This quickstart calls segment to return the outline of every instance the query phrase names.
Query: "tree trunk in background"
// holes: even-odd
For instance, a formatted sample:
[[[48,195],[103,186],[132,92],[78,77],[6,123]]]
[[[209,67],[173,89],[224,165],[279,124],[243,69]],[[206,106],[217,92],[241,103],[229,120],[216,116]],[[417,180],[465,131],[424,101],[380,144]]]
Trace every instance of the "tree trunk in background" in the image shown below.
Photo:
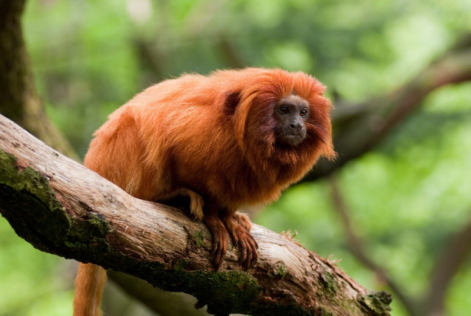
[[[21,17],[25,4],[25,0],[15,0],[13,1],[0,1],[0,113],[18,123],[31,133],[62,153],[74,159],[78,160],[78,156],[69,144],[46,116],[42,102],[36,90],[28,56],[26,51],[21,22]]]

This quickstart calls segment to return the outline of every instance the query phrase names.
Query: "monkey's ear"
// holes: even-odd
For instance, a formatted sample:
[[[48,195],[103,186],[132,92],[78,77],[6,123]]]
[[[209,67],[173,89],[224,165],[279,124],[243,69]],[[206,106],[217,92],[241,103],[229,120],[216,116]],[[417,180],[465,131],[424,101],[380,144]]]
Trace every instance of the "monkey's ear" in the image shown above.
[[[237,106],[239,103],[241,98],[239,90],[235,92],[228,92],[225,99],[224,104],[224,112],[226,115],[230,115],[230,116],[234,114]]]

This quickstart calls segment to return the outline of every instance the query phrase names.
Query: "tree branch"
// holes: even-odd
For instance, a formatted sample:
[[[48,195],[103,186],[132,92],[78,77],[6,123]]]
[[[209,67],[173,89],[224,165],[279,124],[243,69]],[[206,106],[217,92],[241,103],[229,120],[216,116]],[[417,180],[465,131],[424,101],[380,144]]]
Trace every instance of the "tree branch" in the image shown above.
[[[329,182],[331,193],[332,204],[334,205],[334,210],[338,213],[346,235],[347,242],[352,253],[357,259],[357,260],[367,268],[373,271],[380,280],[388,285],[395,295],[402,303],[411,315],[422,315],[421,312],[417,313],[419,304],[415,301],[407,296],[402,289],[390,276],[388,272],[374,262],[368,255],[364,249],[363,242],[355,231],[350,219],[348,208],[336,181],[334,177],[330,175]]]
[[[106,268],[124,272],[139,277],[164,290],[185,292],[197,296],[199,306],[207,305],[209,312],[218,314],[241,313],[256,315],[317,315],[324,311],[338,315],[389,315],[388,299],[387,295],[369,292],[328,261],[283,237],[257,225],[251,231],[259,245],[259,264],[244,273],[238,263],[237,249],[230,247],[220,272],[214,272],[209,253],[211,246],[211,235],[204,225],[191,219],[181,211],[162,205],[133,198],[116,186],[79,164],[61,155],[38,140],[4,117],[0,117],[0,211],[19,235],[41,250],[61,256],[98,264]]]
[[[455,234],[438,260],[437,260],[431,276],[430,291],[426,300],[426,305],[430,315],[445,315],[445,296],[449,288],[451,281],[471,251],[471,220],[463,229]]]
[[[411,111],[420,106],[429,93],[443,86],[450,84],[455,84],[471,80],[471,35],[466,35],[455,46],[438,58],[412,80],[394,93],[361,104],[338,106],[333,113],[333,122],[335,134],[334,139],[334,146],[339,155],[337,160],[332,162],[321,160],[309,174],[302,181],[312,181],[329,174],[349,161],[358,157],[370,150],[383,140],[393,128],[400,124]]]

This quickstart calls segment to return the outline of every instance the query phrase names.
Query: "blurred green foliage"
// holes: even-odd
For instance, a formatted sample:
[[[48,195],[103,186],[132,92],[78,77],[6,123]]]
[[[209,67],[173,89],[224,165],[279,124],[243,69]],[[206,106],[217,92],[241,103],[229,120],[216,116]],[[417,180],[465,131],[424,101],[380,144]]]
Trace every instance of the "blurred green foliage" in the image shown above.
[[[197,1],[104,0],[100,1],[30,0],[24,18],[25,33],[38,88],[46,103],[48,114],[81,155],[85,153],[92,134],[111,112],[141,90],[159,79],[173,77],[185,72],[208,73],[214,69],[241,66],[278,67],[311,73],[327,85],[330,93],[349,101],[363,101],[392,91],[413,77],[439,54],[447,49],[460,35],[471,31],[471,0],[366,1],[277,0]],[[428,290],[430,272],[438,256],[446,247],[451,236],[471,220],[471,83],[443,88],[431,94],[422,107],[407,118],[378,148],[359,159],[349,163],[336,174],[356,231],[363,238],[367,251],[378,264],[388,270],[410,297],[419,296]],[[39,252],[15,235],[3,218],[0,222],[0,315],[71,315],[73,267],[64,260]],[[325,180],[296,186],[286,192],[278,202],[268,207],[255,218],[256,222],[278,232],[290,229],[300,233],[295,239],[321,255],[341,259],[338,265],[367,288],[380,290],[384,288],[371,272],[362,267],[348,251],[344,231],[331,203],[329,186]],[[471,263],[470,258],[455,277],[447,297],[449,315],[461,316],[471,309]],[[395,299],[393,315],[408,315]],[[146,50],[151,52],[153,60],[144,54]]]

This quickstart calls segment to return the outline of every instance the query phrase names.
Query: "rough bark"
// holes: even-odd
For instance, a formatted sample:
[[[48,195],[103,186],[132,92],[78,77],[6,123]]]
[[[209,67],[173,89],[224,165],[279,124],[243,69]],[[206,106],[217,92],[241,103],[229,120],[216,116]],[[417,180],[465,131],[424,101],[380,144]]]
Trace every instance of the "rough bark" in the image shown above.
[[[194,295],[198,300],[198,306],[208,305],[208,312],[219,314],[240,313],[258,315],[388,315],[390,297],[383,292],[377,293],[369,292],[330,262],[309,251],[287,238],[256,225],[251,231],[259,245],[260,263],[247,271],[243,271],[237,261],[237,250],[231,246],[220,271],[215,272],[211,264],[211,235],[203,224],[192,219],[179,210],[134,198],[88,169],[50,148],[4,117],[0,116],[0,212],[7,219],[18,234],[38,249],[61,256],[98,264],[106,268],[124,272],[139,277],[164,290],[185,292]]]

